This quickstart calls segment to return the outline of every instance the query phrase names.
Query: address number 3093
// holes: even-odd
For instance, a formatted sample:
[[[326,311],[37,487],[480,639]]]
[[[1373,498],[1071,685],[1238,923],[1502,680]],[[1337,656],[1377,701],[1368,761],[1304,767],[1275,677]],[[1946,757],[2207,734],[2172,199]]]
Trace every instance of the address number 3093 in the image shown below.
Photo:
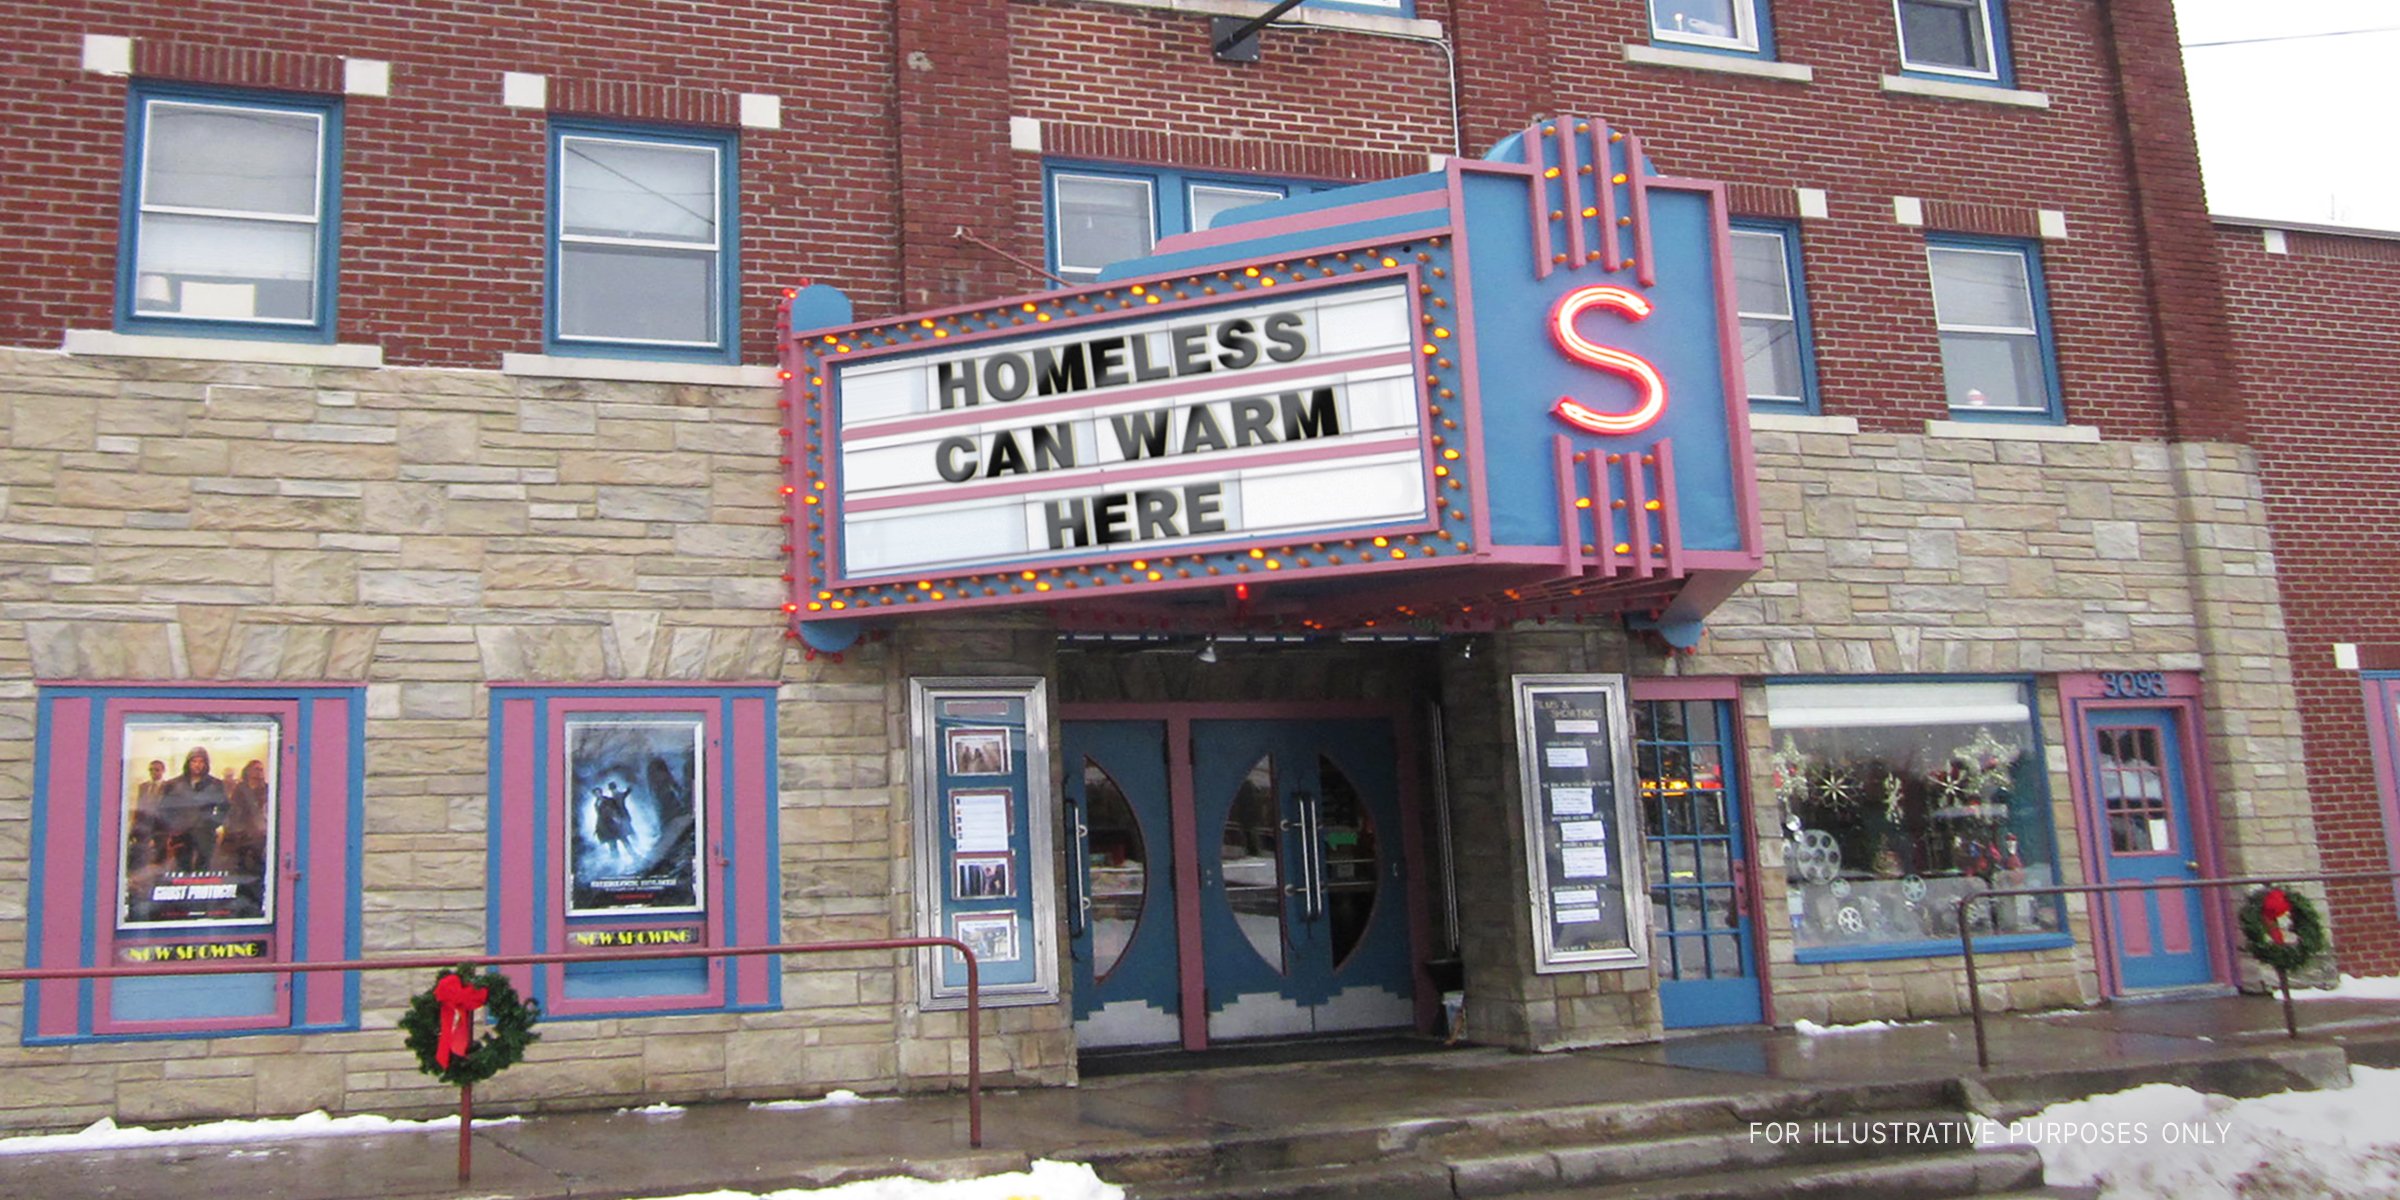
[[[2162,672],[2149,671],[2145,672],[2103,672],[2101,678],[2103,698],[2160,698],[2168,695],[2166,681]]]

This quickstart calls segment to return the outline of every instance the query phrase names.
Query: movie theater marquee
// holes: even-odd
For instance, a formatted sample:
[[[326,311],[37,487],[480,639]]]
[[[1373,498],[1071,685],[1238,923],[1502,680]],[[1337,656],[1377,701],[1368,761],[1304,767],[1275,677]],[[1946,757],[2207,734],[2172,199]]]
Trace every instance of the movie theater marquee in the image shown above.
[[[954,351],[831,362],[837,410],[838,573],[846,581],[983,569],[1300,536],[1428,519],[1428,466],[1406,278],[1392,275],[1369,284],[1280,291],[1221,305],[1176,307],[1149,319],[1080,324],[1051,336],[959,345]]]

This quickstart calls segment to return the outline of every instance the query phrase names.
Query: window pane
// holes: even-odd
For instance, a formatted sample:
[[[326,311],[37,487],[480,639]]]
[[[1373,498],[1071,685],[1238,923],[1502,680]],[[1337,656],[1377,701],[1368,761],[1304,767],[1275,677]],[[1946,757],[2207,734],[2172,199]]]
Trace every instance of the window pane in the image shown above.
[[[314,114],[222,106],[151,102],[146,109],[144,204],[314,218],[318,208],[320,153],[318,139],[321,118]]]
[[[674,241],[713,246],[717,244],[717,155],[708,147],[570,137],[561,140],[561,228],[566,235]]]
[[[1980,3],[1974,0],[1901,0],[1899,8],[1904,61],[1907,66],[1948,68],[1982,73],[1991,70]]]
[[[1742,314],[1787,317],[1791,315],[1788,261],[1783,236],[1775,233],[1736,231],[1731,234],[1732,259],[1737,288],[1737,305]]]
[[[1192,229],[1196,231],[1214,228],[1219,217],[1234,210],[1264,202],[1283,198],[1283,193],[1273,190],[1236,188],[1217,186],[1196,185],[1190,188],[1189,216]]]
[[[1094,272],[1112,263],[1148,253],[1153,243],[1150,185],[1144,181],[1061,175],[1055,179],[1058,260],[1062,271]]]
[[[566,243],[561,249],[559,268],[559,336],[566,337],[704,344],[717,342],[718,273],[716,253]]]
[[[1964,333],[1942,333],[1941,339],[1946,389],[1951,407],[1963,409],[2016,409],[2042,411],[2049,407],[2044,369],[2038,339],[2031,335]]]
[[[1741,325],[1747,392],[1750,398],[1795,401],[1804,400],[1798,329],[1793,321],[1743,317]]]
[[[316,225],[231,218],[154,214],[142,218],[138,241],[134,306],[136,313],[223,319],[310,320],[316,312],[315,272],[318,230]]]
[[[1992,252],[1935,248],[1928,250],[1938,323],[1944,327],[1968,326],[2033,331],[2034,325],[2030,287],[2023,256],[2013,252]]]
[[[1747,4],[1751,0],[1652,0],[1653,29],[1656,33],[1728,40],[1740,38],[1744,32],[1736,10],[1738,4]]]
[[[2057,878],[2045,772],[2028,715],[2004,718],[1977,697],[1980,685],[1913,684],[1911,690],[1932,693],[1937,702],[1913,709],[1889,709],[1892,693],[1848,685],[1807,685],[1809,697],[1780,686],[1769,689],[1774,789],[1786,835],[1785,852],[1791,925],[1801,948],[1831,948],[1955,938],[1954,903],[1961,896],[1986,889],[2049,886]],[[1976,909],[1979,932],[2038,933],[2063,929],[2057,905],[2026,898]],[[1835,713],[1865,713],[1863,721],[1837,720]],[[1813,713],[1779,711],[1813,704]]]

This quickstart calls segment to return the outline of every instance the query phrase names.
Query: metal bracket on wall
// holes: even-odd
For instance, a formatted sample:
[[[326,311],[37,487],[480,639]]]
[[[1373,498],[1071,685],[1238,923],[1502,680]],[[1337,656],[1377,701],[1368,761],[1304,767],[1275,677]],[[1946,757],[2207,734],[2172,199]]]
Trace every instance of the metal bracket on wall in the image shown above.
[[[1281,0],[1265,12],[1253,18],[1216,17],[1211,20],[1212,50],[1219,61],[1253,63],[1260,61],[1261,55],[1259,36],[1263,29],[1299,4],[1303,0]]]

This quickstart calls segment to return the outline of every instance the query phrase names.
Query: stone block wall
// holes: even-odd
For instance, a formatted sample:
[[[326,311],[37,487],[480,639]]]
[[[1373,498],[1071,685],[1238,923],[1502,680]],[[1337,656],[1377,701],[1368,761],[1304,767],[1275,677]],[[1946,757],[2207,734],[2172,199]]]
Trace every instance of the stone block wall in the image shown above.
[[[907,673],[1046,673],[1049,638],[1007,629],[807,658],[785,637],[774,391],[561,380],[427,369],[370,370],[0,353],[0,762],[0,961],[24,962],[35,699],[40,683],[357,682],[367,695],[361,950],[367,957],[481,952],[486,946],[489,696],[491,683],[765,683],[777,686],[783,939],[879,938],[911,933],[905,746]],[[549,1021],[533,1060],[478,1090],[494,1110],[954,1085],[964,1073],[961,1017],[916,1014],[906,954],[786,959],[781,1012]],[[392,972],[364,978],[359,1032],[21,1048],[21,991],[0,992],[0,1062],[16,1085],[0,1103],[0,1127],[287,1113],[318,1107],[396,1113],[445,1111],[456,1095],[418,1072],[392,1024],[421,979]],[[986,1065],[1026,1081],[1062,1082],[1071,1068],[1058,1010],[1017,1009],[987,1017]]]

